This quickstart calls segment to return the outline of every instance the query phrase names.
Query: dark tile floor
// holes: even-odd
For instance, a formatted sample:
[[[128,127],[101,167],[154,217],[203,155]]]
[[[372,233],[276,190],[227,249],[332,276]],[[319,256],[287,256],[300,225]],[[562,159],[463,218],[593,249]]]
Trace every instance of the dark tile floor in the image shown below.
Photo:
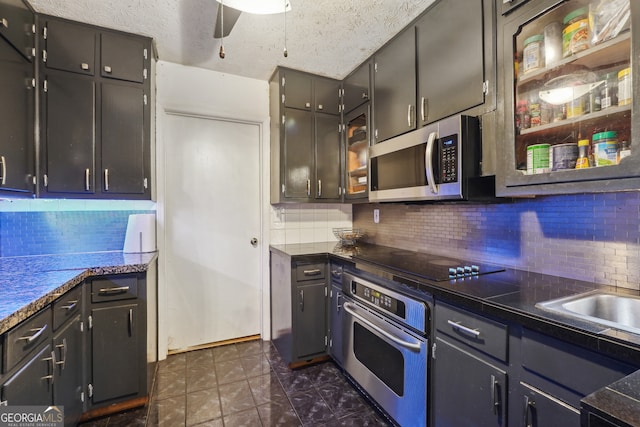
[[[82,427],[128,426],[251,426],[358,426],[390,426],[352,386],[345,378],[338,367],[331,361],[291,371],[284,362],[271,342],[252,341],[174,355],[159,363],[149,406],[85,423]]]

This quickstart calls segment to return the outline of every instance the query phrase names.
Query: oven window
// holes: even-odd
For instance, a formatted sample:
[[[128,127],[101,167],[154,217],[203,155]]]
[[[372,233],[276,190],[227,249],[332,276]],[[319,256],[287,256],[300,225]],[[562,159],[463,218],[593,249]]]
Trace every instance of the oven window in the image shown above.
[[[401,351],[386,342],[356,322],[354,322],[353,350],[357,359],[390,388],[393,392],[402,397],[404,389],[404,359]]]
[[[379,156],[371,159],[372,177],[372,189],[376,191],[423,186],[427,185],[425,166],[425,154],[426,144],[421,144],[416,146],[407,148]]]

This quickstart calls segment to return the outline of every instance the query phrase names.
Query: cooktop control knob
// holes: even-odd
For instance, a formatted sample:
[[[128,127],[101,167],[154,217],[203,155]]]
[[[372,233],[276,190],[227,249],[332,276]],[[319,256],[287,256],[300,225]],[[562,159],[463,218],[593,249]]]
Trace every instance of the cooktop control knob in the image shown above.
[[[449,277],[451,278],[455,278],[456,276],[456,269],[454,268],[450,268],[448,269]]]
[[[475,265],[472,265],[471,268],[471,273],[475,275],[479,274],[479,270],[480,270],[479,266]]]
[[[457,274],[457,276],[464,276],[464,268],[459,266],[458,266],[456,270]]]
[[[465,276],[471,275],[472,274],[472,270],[471,266],[464,265],[464,272]]]

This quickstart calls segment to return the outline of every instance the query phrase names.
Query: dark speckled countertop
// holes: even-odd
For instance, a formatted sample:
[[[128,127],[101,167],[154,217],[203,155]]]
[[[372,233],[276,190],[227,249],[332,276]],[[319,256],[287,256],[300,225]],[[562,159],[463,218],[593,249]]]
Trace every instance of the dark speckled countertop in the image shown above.
[[[126,253],[117,251],[113,252],[86,253],[13,257],[0,257],[0,335],[47,305],[88,277],[107,274],[116,274],[146,271],[151,263],[156,259],[158,253]]]
[[[353,254],[365,254],[369,251],[377,251],[379,247],[363,244],[355,248],[342,248],[334,242],[324,243],[281,245],[272,245],[270,249],[292,257],[321,255],[354,263],[356,267],[365,271],[380,271],[407,289],[421,293],[425,293],[470,309],[507,320],[572,343],[594,349],[637,366],[640,361],[640,336],[579,319],[558,314],[536,307],[536,303],[596,290],[638,296],[639,292],[588,282],[513,269],[505,269],[505,271],[472,277],[434,282],[426,280],[405,272],[394,270],[388,266],[373,264],[354,259]],[[640,371],[631,375],[585,398],[588,405],[615,419],[624,420],[633,426],[640,426]]]

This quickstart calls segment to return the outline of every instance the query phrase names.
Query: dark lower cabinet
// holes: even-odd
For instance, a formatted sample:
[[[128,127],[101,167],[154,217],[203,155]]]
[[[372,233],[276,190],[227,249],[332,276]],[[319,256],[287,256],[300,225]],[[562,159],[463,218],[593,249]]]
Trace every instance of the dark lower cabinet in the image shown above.
[[[506,413],[508,385],[507,380],[507,373],[503,370],[443,339],[436,336],[435,356],[433,362],[434,369],[433,380],[433,426],[506,426]]]
[[[55,357],[55,362],[53,388],[53,403],[64,407],[65,425],[70,426],[76,425],[84,409],[85,396],[84,389],[84,360],[83,324],[80,313],[72,319],[66,322],[65,326],[56,333],[53,338],[53,350]]]
[[[327,308],[326,303],[327,296],[326,291],[327,287],[325,281],[321,281],[313,283],[298,285],[296,291],[297,296],[294,327],[297,331],[294,341],[297,355],[301,359],[314,357],[325,353],[327,336],[326,331],[326,312]]]
[[[25,362],[21,364],[13,375],[5,381],[1,388],[1,403],[8,405],[49,405],[52,401],[52,386],[54,379],[54,357],[51,346],[52,345],[48,344],[35,352],[33,356],[27,358]]]
[[[139,363],[139,339],[138,327],[139,309],[137,304],[127,304],[109,307],[92,309],[92,346],[91,350],[92,358],[92,403],[99,403],[137,394],[140,390],[139,385],[139,377],[141,370]],[[117,371],[118,375],[114,375]]]
[[[578,427],[580,424],[580,414],[579,410],[556,398],[526,383],[522,382],[518,386],[519,391],[516,395],[514,400],[517,409],[519,399],[522,416],[521,419],[512,420],[514,426],[531,427],[558,426],[573,426]]]

